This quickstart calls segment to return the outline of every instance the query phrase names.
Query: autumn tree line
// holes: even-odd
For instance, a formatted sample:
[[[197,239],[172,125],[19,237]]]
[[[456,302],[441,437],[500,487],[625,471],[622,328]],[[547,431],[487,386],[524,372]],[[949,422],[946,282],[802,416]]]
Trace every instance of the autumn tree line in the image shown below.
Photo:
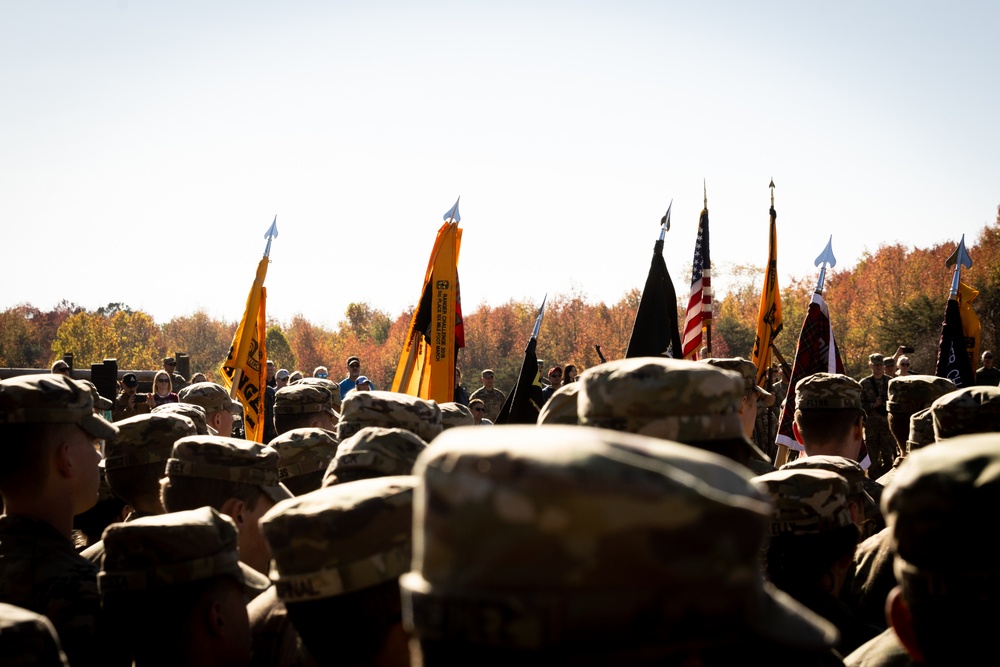
[[[189,354],[192,373],[200,371],[218,382],[220,365],[227,355],[238,322],[218,320],[200,310],[159,324],[148,314],[114,302],[92,311],[65,300],[47,312],[29,304],[19,304],[0,312],[0,368],[47,368],[66,353],[72,353],[77,369],[115,357],[120,369],[159,369],[163,357],[178,351]],[[866,375],[869,352],[893,353],[899,344],[912,345],[913,372],[933,373],[952,271],[944,266],[957,244],[951,242],[927,248],[909,249],[900,244],[886,245],[864,255],[853,268],[828,271],[824,293],[847,374],[857,377]],[[334,330],[314,324],[300,313],[287,322],[269,321],[266,339],[268,355],[278,367],[310,374],[316,366],[327,366],[335,380],[346,374],[346,359],[354,354],[363,360],[363,371],[381,389],[390,389],[413,309],[393,316],[366,303],[352,303]],[[580,371],[600,363],[596,345],[608,360],[624,357],[641,292],[634,288],[613,304],[591,303],[583,293],[560,294],[548,300],[536,350],[547,366],[573,363]],[[514,384],[537,313],[537,303],[512,300],[500,305],[463,305],[466,347],[459,352],[458,365],[464,371],[466,388],[478,388],[481,369],[494,368],[499,388],[506,390]],[[754,340],[764,267],[747,265],[713,265],[715,280],[732,286],[727,293],[716,295],[712,334],[712,356],[750,356]],[[1000,206],[996,223],[985,227],[968,249],[975,265],[963,273],[963,281],[981,292],[973,304],[982,324],[981,348],[997,350],[997,332],[1000,327]],[[793,361],[798,334],[818,276],[810,275],[780,286],[784,326],[774,345],[789,363]],[[683,289],[678,302],[678,319],[682,325],[687,296]]]

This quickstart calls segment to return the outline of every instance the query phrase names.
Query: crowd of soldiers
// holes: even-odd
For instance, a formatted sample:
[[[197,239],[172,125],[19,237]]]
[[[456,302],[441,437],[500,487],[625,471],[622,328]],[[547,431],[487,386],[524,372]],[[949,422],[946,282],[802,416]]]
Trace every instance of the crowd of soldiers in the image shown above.
[[[274,391],[273,438],[266,445],[231,436],[237,406],[223,387],[207,381],[189,384],[173,402],[111,422],[104,417],[113,407],[88,383],[58,373],[20,376],[0,382],[0,663],[15,665],[560,665],[954,665],[987,661],[998,616],[1000,573],[987,543],[1000,488],[1000,387],[956,387],[947,380],[921,374],[888,380],[885,414],[897,453],[877,480],[861,466],[868,413],[861,383],[844,375],[821,373],[805,378],[789,392],[801,454],[780,467],[752,440],[759,415],[776,397],[756,385],[756,367],[746,359],[683,360],[636,358],[603,363],[553,391],[534,424],[476,428],[469,408],[386,391],[349,391],[327,378],[304,378]]]

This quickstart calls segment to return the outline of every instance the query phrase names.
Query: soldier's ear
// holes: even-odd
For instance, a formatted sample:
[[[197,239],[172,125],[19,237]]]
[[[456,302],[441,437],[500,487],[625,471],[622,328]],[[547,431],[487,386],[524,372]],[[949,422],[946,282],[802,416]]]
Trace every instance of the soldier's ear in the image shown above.
[[[219,512],[228,516],[236,523],[238,530],[242,532],[245,528],[246,520],[244,513],[247,508],[243,500],[232,497],[225,501],[219,509]]]
[[[924,659],[918,644],[913,627],[913,622],[910,610],[905,600],[900,586],[895,586],[886,599],[886,619],[907,652],[916,663],[923,663]]]

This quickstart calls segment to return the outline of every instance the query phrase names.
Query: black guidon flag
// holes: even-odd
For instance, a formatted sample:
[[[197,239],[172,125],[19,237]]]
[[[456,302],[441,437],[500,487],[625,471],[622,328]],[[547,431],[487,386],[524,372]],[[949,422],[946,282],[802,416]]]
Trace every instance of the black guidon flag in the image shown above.
[[[649,271],[637,311],[625,356],[627,358],[647,356],[671,356],[677,358],[682,357],[682,348],[678,329],[676,293],[662,255],[664,240],[656,240]]]

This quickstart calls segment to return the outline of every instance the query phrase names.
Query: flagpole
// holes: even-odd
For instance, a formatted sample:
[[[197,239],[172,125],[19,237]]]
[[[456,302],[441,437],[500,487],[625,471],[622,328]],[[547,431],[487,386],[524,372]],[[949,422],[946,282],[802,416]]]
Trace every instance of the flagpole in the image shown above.
[[[708,318],[703,319],[705,332],[705,342],[709,358],[712,354],[712,329],[711,325],[712,319],[710,315]],[[703,207],[707,215],[707,184],[704,178],[703,180]],[[710,278],[711,276],[711,265],[709,261],[708,270]],[[713,298],[711,305],[714,310],[714,299]],[[713,288],[710,287],[706,289],[712,290]],[[712,296],[711,290],[708,295]]]
[[[276,225],[276,214],[273,221],[265,234],[266,244],[265,249],[263,254],[263,258],[269,258],[272,240],[278,236],[278,231]],[[238,365],[234,370],[230,392],[230,398],[236,398],[242,374],[242,369]],[[263,360],[266,364],[266,359]]]

